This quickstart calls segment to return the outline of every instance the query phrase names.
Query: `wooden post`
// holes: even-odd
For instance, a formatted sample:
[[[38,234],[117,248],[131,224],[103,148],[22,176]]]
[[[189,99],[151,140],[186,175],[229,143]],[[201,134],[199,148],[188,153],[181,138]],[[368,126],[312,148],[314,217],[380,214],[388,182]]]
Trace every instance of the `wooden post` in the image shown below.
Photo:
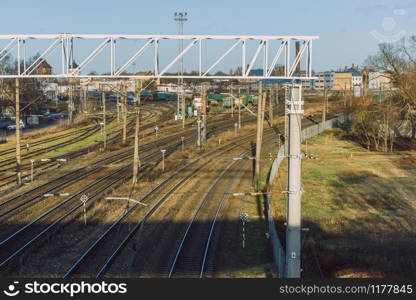
[[[20,185],[22,184],[21,173],[21,141],[20,117],[20,83],[18,78],[16,78],[15,81],[15,98],[16,104],[15,111],[16,137],[16,176],[17,184]]]

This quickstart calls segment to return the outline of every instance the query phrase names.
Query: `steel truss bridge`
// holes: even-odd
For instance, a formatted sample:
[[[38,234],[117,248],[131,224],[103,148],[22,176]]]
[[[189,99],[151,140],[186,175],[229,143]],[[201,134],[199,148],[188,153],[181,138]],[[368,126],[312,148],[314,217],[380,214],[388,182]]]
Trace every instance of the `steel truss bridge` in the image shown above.
[[[305,80],[312,79],[312,43],[318,36],[262,36],[252,35],[248,36],[236,35],[139,35],[105,34],[24,34],[20,35],[0,35],[0,64],[7,57],[13,57],[17,65],[10,71],[1,70],[0,78],[130,78],[145,79],[154,78],[225,79],[298,79]],[[192,48],[197,52],[196,72],[191,75],[186,74],[182,76],[174,74],[173,66],[182,59],[186,58]],[[225,58],[233,54],[239,64],[233,66],[240,68],[238,74],[222,75],[215,75],[212,71],[222,63]],[[139,58],[149,51],[151,55],[151,71],[145,74],[126,74],[126,70],[137,63]],[[176,41],[183,40],[187,44],[180,53],[176,52],[173,58],[164,57],[161,53],[162,45],[165,40]],[[99,54],[104,56],[106,64],[110,66],[107,72],[100,74],[87,74],[86,66],[95,60]],[[59,63],[53,66],[54,74],[39,74],[38,69],[41,64],[49,58],[52,54],[58,57]],[[221,41],[232,45],[224,50],[214,48],[217,59],[213,62],[209,62],[208,52],[213,55],[212,51],[205,51],[208,44],[213,41]],[[128,40],[141,43],[127,58],[118,51],[119,44]],[[29,63],[27,56],[27,48],[33,53],[40,53],[39,57]],[[83,43],[92,42],[99,44],[85,54],[87,47],[83,47]],[[295,73],[298,64],[303,64],[304,72],[300,74]],[[43,44],[48,43],[45,48],[32,44],[37,40],[42,40]],[[252,43],[254,48],[254,54],[249,55],[248,43]],[[261,74],[255,74],[252,70],[258,65],[262,70]],[[282,71],[278,75],[274,71],[279,61]],[[294,53],[294,45],[297,41],[301,45],[298,52]],[[74,63],[74,57],[80,60],[78,65]],[[168,61],[166,65],[161,65],[160,61]],[[172,54],[173,50],[163,51]],[[73,47],[76,41],[78,47]],[[149,58],[145,61],[149,65]]]

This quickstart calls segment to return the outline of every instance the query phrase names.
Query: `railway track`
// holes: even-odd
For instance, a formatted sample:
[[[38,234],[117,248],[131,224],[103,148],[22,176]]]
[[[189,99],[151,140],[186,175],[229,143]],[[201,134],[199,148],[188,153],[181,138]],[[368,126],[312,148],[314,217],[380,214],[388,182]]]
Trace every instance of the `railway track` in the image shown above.
[[[24,192],[18,195],[4,200],[0,202],[0,218],[3,218],[14,213],[18,213],[22,210],[28,208],[32,205],[36,204],[42,200],[44,195],[48,193],[53,193],[58,190],[62,190],[72,184],[76,183],[85,178],[103,170],[108,165],[120,163],[132,157],[133,153],[133,149],[129,149],[98,160],[90,164],[85,165],[72,171],[66,173],[30,190]],[[159,150],[166,145],[173,142],[174,143],[179,141],[181,136],[192,138],[195,136],[195,129],[191,129],[184,132],[168,136],[148,143],[141,146],[139,149],[142,154],[155,148]],[[211,127],[211,133],[222,129],[224,125],[227,126],[228,120]],[[248,118],[246,122],[251,121]]]
[[[35,147],[43,144],[62,139],[76,135],[82,133],[92,130],[97,125],[94,125],[87,128],[76,130],[72,132],[59,135],[54,135],[54,137],[44,139],[32,142],[30,142],[30,147]],[[15,154],[15,150],[16,151],[15,147],[13,147],[8,149],[0,151],[0,158],[8,154]],[[25,145],[20,146],[22,153],[25,149]],[[0,163],[1,162],[5,159],[0,159]]]
[[[227,165],[203,195],[194,212],[190,217],[191,220],[181,233],[177,248],[169,266],[162,266],[156,267],[156,272],[150,273],[152,277],[202,277],[209,274],[212,275],[215,271],[215,259],[211,256],[211,252],[217,248],[214,239],[219,233],[217,223],[219,217],[230,192],[236,184],[241,175],[246,172],[250,166],[250,162],[240,160],[236,160]],[[141,220],[131,222],[138,224],[125,237],[120,244],[116,242],[113,246],[115,249],[111,254],[106,256],[100,252],[94,252],[93,246],[101,245],[99,249],[103,246],[103,240],[109,240],[114,241],[114,237],[106,237],[104,233],[83,256],[65,274],[65,276],[73,275],[80,276],[91,275],[86,271],[93,267],[84,267],[82,271],[74,271],[83,260],[87,260],[88,251],[95,253],[94,258],[99,256],[108,257],[95,274],[96,277],[103,276],[120,253],[134,234],[134,230],[138,231],[142,230],[146,219],[154,213],[153,207]],[[169,196],[173,192],[182,184],[195,175],[195,173],[191,173],[185,177],[162,197],[159,201],[165,201]],[[270,135],[272,128],[265,131],[265,144],[274,140],[266,137],[266,132]],[[189,188],[194,193],[201,182],[196,182],[195,185]],[[240,157],[246,156],[252,149],[240,154]],[[109,276],[118,276],[122,273],[114,272]],[[162,241],[155,237],[154,245]],[[172,240],[166,243],[173,246],[174,242]],[[236,175],[228,178],[230,173]],[[132,251],[131,255],[139,255]],[[147,257],[145,253],[139,256]],[[142,202],[146,199],[142,197]],[[156,205],[161,205],[158,201]],[[153,240],[154,233],[151,234]],[[165,252],[162,256],[167,256]],[[306,124],[309,120],[305,119]]]
[[[53,157],[52,161],[48,161],[44,162],[39,160],[35,161],[34,166],[37,175],[61,164],[58,160],[69,160],[96,150],[102,145],[99,141],[93,145],[62,155]],[[98,125],[93,131],[90,130],[85,132],[84,136],[49,147],[37,150],[33,152],[28,156],[23,157],[26,161],[31,157],[39,155],[43,153],[47,153],[55,149],[63,147],[80,141],[94,134],[101,129]],[[3,175],[0,179],[0,188],[15,182],[15,166],[11,166],[0,171]],[[23,173],[22,178],[23,179],[30,177],[31,162],[27,162],[21,165],[21,169]],[[109,139],[109,143],[114,143],[118,141],[123,133],[121,128],[118,133],[113,137]],[[132,131],[134,120],[130,120],[128,126],[128,133],[129,135]],[[150,112],[143,121],[153,118],[156,114],[154,112]],[[2,165],[8,165],[15,162],[15,158],[9,159]],[[150,128],[153,124],[143,124],[143,130]],[[1,162],[0,166],[2,166]]]
[[[88,276],[95,275],[96,278],[103,276],[120,253],[136,232],[144,226],[145,220],[153,214],[168,199],[170,194],[174,192],[178,189],[198,172],[206,166],[204,159],[224,154],[236,148],[240,147],[242,142],[252,139],[254,135],[249,135],[210,151],[199,157],[194,159],[177,170],[172,174],[154,187],[142,197],[139,201],[151,207],[145,212],[139,209],[143,207],[140,203],[136,203],[127,210],[92,242],[90,244],[64,273],[62,277],[69,277]],[[136,224],[132,227],[125,224]],[[162,197],[157,196],[162,193]]]
[[[131,173],[131,164],[128,164],[111,172],[111,173],[88,185],[44,213],[40,216],[5,238],[0,243],[1,252],[0,269],[5,267],[25,250],[50,232],[66,219],[81,209],[82,205],[79,201],[75,201],[81,194],[89,192],[89,203],[93,202],[92,200],[110,188],[128,178]],[[108,269],[111,264],[123,248],[129,241],[134,232],[143,228],[144,221],[155,211],[164,200],[159,200],[145,215],[141,222],[138,222],[133,231],[129,231],[118,245],[115,251],[106,256],[106,260],[100,266],[96,271],[96,276],[102,276]],[[181,267],[182,258],[187,256],[182,253],[187,253],[186,245],[190,235],[186,234],[181,243],[181,250],[177,250],[176,261],[170,268],[169,277],[176,276],[181,276],[188,271],[183,271],[187,267]],[[80,270],[81,262],[91,254],[102,241],[110,238],[104,234],[92,244],[91,249],[84,253],[79,260],[64,273],[64,276],[69,276],[76,275],[77,270]],[[160,152],[157,150],[142,158],[145,164],[149,164],[160,161]],[[168,153],[175,150],[181,143],[177,143],[179,135],[175,137],[176,142],[167,147]],[[205,196],[194,216],[193,220],[197,217],[205,203],[209,202]],[[112,232],[117,225],[121,224],[121,220],[109,227],[107,232]],[[42,224],[49,224],[45,227],[40,229],[33,226],[36,222],[38,225],[40,220]],[[206,250],[203,261],[207,261],[208,250]],[[218,216],[221,210],[217,207],[215,216]],[[238,162],[232,162],[227,170]],[[211,189],[214,189],[218,184],[217,180]],[[186,232],[191,232],[192,224]],[[215,228],[215,220],[214,222],[211,228]],[[16,239],[17,235],[24,238]],[[212,231],[211,229],[209,235],[212,236]],[[172,191],[174,191],[175,187],[171,187]],[[184,180],[190,179],[191,175]],[[8,203],[14,202],[9,199]],[[195,135],[188,138],[193,139]],[[5,201],[0,203],[1,207]],[[176,174],[184,169],[180,169]],[[23,237],[22,232],[26,232]],[[219,176],[222,177],[226,172]],[[205,265],[202,270],[204,273]],[[216,128],[217,131],[222,128]],[[225,200],[221,200],[221,204]]]
[[[88,192],[91,199],[126,178],[131,172],[131,164],[126,165],[117,169],[109,174],[90,184],[54,206],[22,227],[3,238],[0,244],[1,253],[0,268],[6,265],[18,255],[37,240],[48,232],[64,219],[74,213],[80,206],[78,199],[81,194]],[[20,203],[3,213],[3,217],[13,212],[34,200],[40,198],[38,194],[38,198],[32,197],[28,199],[23,198],[25,203]],[[168,152],[173,151],[181,144],[176,137],[176,143],[172,144],[166,148]],[[160,152],[159,149],[146,157],[156,157],[160,160]],[[14,199],[10,199],[7,201],[2,201],[2,207],[6,203],[13,203]],[[220,130],[227,126],[218,126],[210,131]],[[195,133],[194,135],[188,139],[195,139]],[[45,227],[42,227],[42,224],[50,224]],[[45,193],[42,189],[41,193]]]
[[[226,189],[223,195],[219,201],[215,201],[213,194],[221,181],[224,177],[237,162],[235,161],[227,165],[208,189],[194,213],[190,222],[186,228],[185,232],[181,238],[179,246],[176,251],[173,261],[169,269],[168,278],[177,277],[202,277],[206,269],[210,246],[217,219],[223,206],[224,200],[229,196],[227,195],[234,186],[241,172],[238,172]],[[212,221],[208,222],[203,218],[212,217]]]

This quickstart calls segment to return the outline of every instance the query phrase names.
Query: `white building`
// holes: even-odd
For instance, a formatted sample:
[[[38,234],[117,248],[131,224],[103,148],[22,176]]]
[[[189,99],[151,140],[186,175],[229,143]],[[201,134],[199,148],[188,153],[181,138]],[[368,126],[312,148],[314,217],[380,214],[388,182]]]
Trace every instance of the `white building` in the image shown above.
[[[358,75],[353,73],[352,76],[352,86],[362,86],[363,80],[363,79],[362,75]]]
[[[306,90],[312,90],[313,88],[313,80],[302,80],[302,87]]]
[[[313,75],[318,78],[313,81],[313,88],[316,90],[324,90],[325,87],[327,90],[331,90],[333,87],[333,82],[334,72],[330,71],[325,71],[327,72],[320,72]]]
[[[166,84],[159,84],[157,87],[157,91],[162,92],[167,92],[176,93],[178,91],[178,87],[177,84],[172,83],[168,83]]]
[[[369,72],[368,75],[368,88],[371,89],[387,89],[391,88],[392,84],[390,79],[386,73],[378,72]]]

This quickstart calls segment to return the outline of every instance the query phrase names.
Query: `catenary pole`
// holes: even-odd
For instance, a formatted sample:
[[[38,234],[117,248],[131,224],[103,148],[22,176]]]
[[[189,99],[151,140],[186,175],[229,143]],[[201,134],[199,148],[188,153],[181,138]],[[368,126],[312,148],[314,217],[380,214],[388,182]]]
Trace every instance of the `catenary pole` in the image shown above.
[[[288,108],[289,122],[288,151],[288,186],[287,217],[286,240],[286,277],[293,278],[300,278],[301,274],[301,195],[302,191],[301,186],[301,120],[303,112],[302,105],[302,89],[300,84],[293,84],[290,88]]]
[[[261,81],[260,83],[259,81],[258,101],[257,110],[257,124],[256,145],[256,151],[255,164],[255,168],[254,185],[257,192],[259,189],[260,163],[261,153],[262,134],[261,130],[262,128],[261,124],[262,120],[262,114],[263,110],[262,106],[263,102],[262,97],[263,99],[262,85]]]
[[[16,129],[15,128],[16,135],[16,176],[17,184],[20,185],[22,184],[21,173],[21,150],[20,146],[21,142],[21,138],[20,117],[20,82],[18,78],[16,78],[15,83],[15,98],[16,104],[15,102],[16,107],[15,112],[15,119]]]

